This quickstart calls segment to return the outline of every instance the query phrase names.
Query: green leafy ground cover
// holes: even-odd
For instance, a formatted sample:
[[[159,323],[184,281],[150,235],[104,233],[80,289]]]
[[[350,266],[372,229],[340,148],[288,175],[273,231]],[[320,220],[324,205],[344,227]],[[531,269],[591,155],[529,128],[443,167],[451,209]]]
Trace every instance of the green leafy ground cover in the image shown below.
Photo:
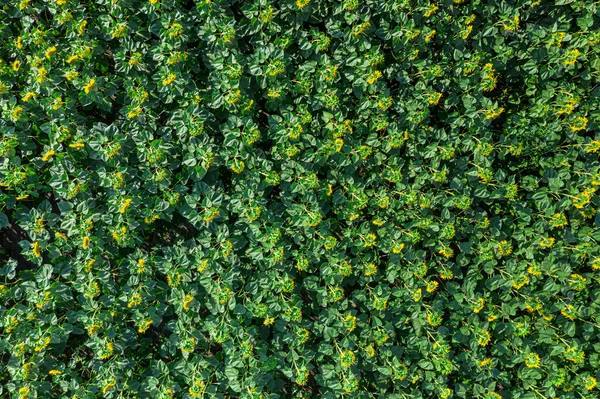
[[[600,196],[599,132],[600,8],[599,1],[363,0],[212,1],[139,0],[2,0],[0,4],[0,397],[24,399],[43,398],[484,398],[599,398],[597,380],[600,369]]]

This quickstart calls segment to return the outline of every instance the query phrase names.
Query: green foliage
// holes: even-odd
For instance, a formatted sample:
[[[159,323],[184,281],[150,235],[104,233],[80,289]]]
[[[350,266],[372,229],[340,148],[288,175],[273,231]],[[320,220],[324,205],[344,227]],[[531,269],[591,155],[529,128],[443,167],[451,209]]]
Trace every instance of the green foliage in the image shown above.
[[[600,196],[600,133],[600,5],[597,1],[363,0],[97,0],[24,0],[0,2],[0,396],[15,398],[387,398],[597,398],[600,361]]]

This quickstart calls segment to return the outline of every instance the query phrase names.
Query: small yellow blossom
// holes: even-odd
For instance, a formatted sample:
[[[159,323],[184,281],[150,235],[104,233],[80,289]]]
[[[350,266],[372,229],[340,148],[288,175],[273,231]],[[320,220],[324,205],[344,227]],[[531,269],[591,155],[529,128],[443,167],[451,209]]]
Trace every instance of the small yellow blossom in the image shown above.
[[[78,27],[77,30],[80,36],[81,35],[84,33],[84,32],[87,25],[87,21],[85,20],[81,22]]]
[[[186,294],[183,301],[183,307],[185,310],[189,310],[190,306],[194,299],[194,296],[190,294]]]
[[[174,82],[176,78],[176,74],[171,73],[169,76],[162,81],[162,85],[165,86],[169,85]]]
[[[32,92],[28,92],[22,97],[22,101],[25,102],[27,102],[36,96],[36,93]]]
[[[125,213],[128,208],[130,207],[132,200],[132,199],[127,198],[129,199],[126,199],[121,207],[120,206],[119,213],[121,214]]]
[[[85,85],[83,89],[86,94],[87,94],[92,90],[94,89],[96,81],[94,78],[91,78],[88,83],[89,84]]]
[[[577,59],[581,53],[578,49],[574,49],[567,52],[564,62],[565,66],[574,65],[577,60]]]
[[[90,242],[90,238],[89,236],[85,236],[83,239],[82,246],[83,250],[88,249]]]
[[[138,327],[138,333],[145,333],[153,322],[151,319],[150,319],[143,321]]]
[[[36,79],[37,83],[41,83],[46,80],[47,74],[47,70],[44,68],[39,68],[37,71],[38,75]]]
[[[38,258],[41,256],[41,252],[39,242],[35,241],[33,244],[33,246],[32,251],[35,257]]]
[[[42,161],[47,162],[55,153],[55,151],[51,149],[47,151],[41,158]]]
[[[50,58],[57,50],[58,49],[54,46],[52,46],[45,52],[45,56],[46,58]]]
[[[571,130],[574,131],[578,131],[583,130],[586,128],[588,121],[589,120],[585,117],[577,117],[574,122],[571,126]]]

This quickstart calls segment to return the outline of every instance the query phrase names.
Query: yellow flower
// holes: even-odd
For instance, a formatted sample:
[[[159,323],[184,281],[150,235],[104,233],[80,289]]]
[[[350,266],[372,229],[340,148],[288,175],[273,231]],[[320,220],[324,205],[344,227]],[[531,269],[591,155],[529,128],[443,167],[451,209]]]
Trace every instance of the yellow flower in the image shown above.
[[[85,147],[85,144],[81,142],[77,142],[79,143],[75,143],[69,144],[70,149],[71,148],[80,149]]]
[[[58,97],[53,101],[53,102],[51,106],[53,110],[57,110],[62,107],[63,103],[63,102],[62,98]]]
[[[152,215],[152,217],[145,217],[144,220],[146,224],[150,224],[154,221],[158,219],[160,217],[157,215]]]
[[[100,329],[101,325],[99,324],[94,324],[86,328],[89,335],[91,336],[93,335]]]
[[[172,287],[176,287],[180,285],[182,275],[180,274],[176,274],[175,277],[175,282],[173,279],[170,275],[167,275],[166,280],[167,278],[168,285]]]
[[[134,118],[140,114],[142,109],[140,108],[142,107],[138,107],[128,112],[127,116],[131,119]]]
[[[126,199],[121,207],[120,206],[119,213],[123,214],[124,213],[125,213],[128,208],[129,208],[132,201],[132,199],[128,199],[130,198]]]
[[[354,35],[357,36],[358,36],[364,32],[371,26],[370,22],[365,22],[357,26],[355,26],[352,30]]]
[[[593,390],[597,385],[597,380],[593,376],[589,376],[584,379],[585,383],[585,388],[588,390]]]
[[[104,386],[102,392],[103,390],[103,394],[105,394],[116,385],[116,380],[113,378],[111,378]]]
[[[564,62],[565,66],[574,65],[577,60],[578,56],[581,54],[579,50],[575,49],[574,50],[570,50],[566,55],[565,60]]]
[[[27,102],[36,96],[36,93],[32,92],[28,92],[22,97],[22,101],[25,102]]]
[[[91,270],[93,265],[96,261],[95,259],[91,259],[87,262],[86,267],[86,271],[88,274]]]
[[[497,81],[493,67],[492,63],[486,63],[482,71],[483,75],[481,83],[481,86],[484,91],[492,91],[496,87]]]
[[[403,243],[398,243],[393,246],[392,251],[394,254],[398,254],[401,253],[405,246],[405,244]]]
[[[46,291],[44,295],[44,297],[41,301],[41,302],[36,303],[36,308],[40,309],[42,308],[50,301],[51,295],[50,291]]]
[[[183,30],[183,26],[180,23],[174,22],[169,29],[169,37],[175,37],[180,36]]]
[[[90,238],[89,236],[85,236],[83,239],[82,247],[84,250],[88,249],[90,242]]]
[[[365,248],[366,247],[376,246],[376,241],[377,237],[375,234],[371,233],[370,233],[368,234],[367,234],[366,238],[364,241]]]
[[[523,274],[515,279],[511,279],[512,285],[514,288],[518,290],[530,282],[529,277],[528,279],[527,275]]]
[[[301,9],[308,5],[310,2],[310,0],[296,0],[296,6]]]
[[[88,84],[84,86],[84,92],[87,94],[92,90],[94,89],[96,81],[94,78],[91,78],[88,83]]]
[[[231,167],[232,171],[238,174],[244,171],[245,166],[244,162],[240,160],[236,160]]]
[[[367,276],[371,276],[377,273],[377,268],[375,264],[371,263],[368,263],[365,269],[365,275]]]
[[[574,131],[578,131],[583,130],[586,128],[588,121],[589,120],[585,117],[577,117],[574,122],[571,126],[571,130]]]
[[[340,357],[341,363],[344,367],[349,367],[354,364],[356,363],[356,358],[354,353],[350,350],[345,350],[340,353]]]
[[[462,39],[465,40],[468,38],[472,31],[473,27],[472,25],[466,25],[464,30],[460,33],[462,33],[461,36]]]
[[[85,29],[87,25],[87,21],[85,20],[81,22],[77,29],[80,36],[81,35],[83,34]]]
[[[426,290],[429,294],[430,293],[434,292],[437,288],[439,284],[437,281],[430,281],[426,283]]]
[[[271,325],[274,323],[275,319],[271,317],[267,317],[262,324],[266,326]]]
[[[194,296],[190,294],[186,294],[183,301],[183,307],[186,311],[187,310],[191,307],[190,306],[194,299]]]
[[[20,399],[28,399],[28,394],[29,396],[30,389],[26,387],[23,387],[18,390],[19,398]]]
[[[16,73],[20,68],[21,63],[20,60],[15,60],[13,63],[13,69]]]
[[[107,343],[106,344],[103,353],[99,356],[101,360],[104,360],[108,358],[112,355],[114,351],[114,347],[113,343],[109,342]]]
[[[174,81],[176,78],[176,74],[171,73],[169,76],[162,81],[162,85],[165,86],[169,85],[174,82]]]
[[[549,248],[553,246],[555,242],[555,240],[553,237],[549,237],[547,238],[543,238],[541,239],[539,244],[542,248],[543,247]]]
[[[434,327],[435,327],[439,326],[441,322],[441,318],[440,318],[438,313],[436,312],[432,313],[428,312],[426,317],[428,324]]]
[[[149,327],[153,322],[151,319],[150,319],[143,321],[138,327],[138,333],[145,333]]]
[[[34,349],[35,352],[40,352],[44,350],[49,344],[51,340],[50,337],[45,337],[47,338],[40,338],[37,342],[36,346]]]
[[[520,20],[518,15],[513,18],[513,19],[508,21],[507,23],[503,23],[503,26],[505,30],[510,31],[514,31],[518,30]]]
[[[416,290],[413,295],[413,301],[416,302],[420,301],[422,297],[422,289],[420,288]]]
[[[41,158],[42,161],[47,162],[55,153],[55,151],[51,149],[47,151]]]
[[[561,313],[562,315],[570,320],[575,320],[575,319],[577,316],[577,310],[572,305],[568,304],[561,310]]]
[[[487,120],[492,119],[497,117],[503,113],[504,112],[504,108],[502,107],[500,107],[495,110],[491,109],[485,110],[486,118]]]
[[[135,307],[136,306],[140,304],[142,300],[142,298],[138,293],[134,293],[132,296],[132,297],[127,306],[129,308]]]
[[[484,307],[485,303],[485,300],[482,298],[478,298],[477,303],[477,305],[473,308],[473,312],[475,313],[479,313]]]
[[[429,98],[429,104],[436,105],[438,104],[442,96],[442,93],[440,92],[434,92]]]
[[[486,330],[482,330],[478,333],[480,334],[476,334],[478,338],[477,339],[478,344],[482,346],[487,346],[491,339],[490,333]]]
[[[525,357],[524,362],[527,368],[539,368],[540,362],[540,358],[538,354],[534,353],[530,353]]]
[[[182,352],[189,353],[194,351],[195,349],[196,341],[194,337],[190,337],[187,341],[182,341],[182,343],[181,348]]]
[[[57,48],[55,46],[51,46],[45,53],[45,57],[48,58],[50,58],[55,51],[56,53]]]
[[[48,374],[54,376],[62,374],[62,372],[58,370],[54,369],[53,369],[49,371]]]
[[[73,80],[75,78],[79,75],[79,72],[75,71],[70,71],[72,72],[67,72],[65,75],[66,79],[69,81]]]
[[[437,5],[433,4],[432,3],[424,14],[425,17],[428,18],[436,11],[437,11],[439,7]]]
[[[38,76],[36,79],[38,83],[41,83],[46,80],[47,72],[48,71],[44,68],[39,68],[37,72],[38,72]]]
[[[80,57],[77,55],[73,55],[67,59],[66,62],[68,64],[70,64],[78,59]]]
[[[188,389],[188,391],[192,398],[198,398],[202,397],[204,392],[205,388],[204,384],[199,380],[196,380],[193,385],[193,386]]]
[[[527,270],[529,274],[533,275],[537,277],[541,276],[542,274],[539,265],[535,264],[530,266],[529,266]]]
[[[113,33],[111,35],[112,38],[121,38],[125,36],[127,28],[127,25],[123,23],[121,23],[113,29]]]
[[[267,96],[271,98],[278,98],[282,95],[281,94],[278,89],[272,88],[268,90]],[[229,101],[228,102],[229,104]]]
[[[506,256],[511,254],[513,250],[512,245],[506,240],[502,240],[497,246],[497,248],[501,256]]]
[[[380,71],[376,70],[371,74],[367,80],[368,83],[371,84],[375,83],[380,77],[381,79],[382,74]]]
[[[347,326],[348,331],[353,331],[356,327],[356,316],[351,315],[347,315],[345,319],[345,322]]]
[[[39,242],[35,241],[33,244],[33,246],[32,251],[35,257],[38,258],[41,256],[41,252]]]
[[[427,34],[425,38],[424,37],[425,42],[427,42],[431,41],[431,39],[435,36],[436,32],[436,30],[432,30],[431,32]]]
[[[344,143],[344,140],[340,138],[336,138],[334,142],[335,147],[336,151],[336,152],[340,152],[343,147]]]
[[[375,355],[375,350],[373,346],[371,345],[367,345],[369,346],[365,347],[365,351],[368,357],[374,357]]]
[[[452,248],[447,247],[440,250],[437,252],[439,253],[445,257],[449,259],[450,258],[454,255],[454,252]]]
[[[593,140],[586,145],[586,153],[595,153],[599,151],[600,151],[600,140]],[[594,184],[593,181],[592,184]]]
[[[23,111],[23,107],[19,106],[17,106],[12,110],[11,115],[11,119],[15,120],[19,120],[22,112]]]

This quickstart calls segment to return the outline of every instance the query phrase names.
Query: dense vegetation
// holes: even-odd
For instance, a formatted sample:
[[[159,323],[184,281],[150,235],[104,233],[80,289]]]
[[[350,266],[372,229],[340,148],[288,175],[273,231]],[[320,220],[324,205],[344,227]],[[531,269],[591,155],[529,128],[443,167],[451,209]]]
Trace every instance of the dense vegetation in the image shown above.
[[[2,0],[0,8],[0,397],[21,399],[48,398],[392,398],[599,398],[600,346],[600,131],[600,2],[588,0],[524,0],[501,2],[474,0],[188,0]]]

